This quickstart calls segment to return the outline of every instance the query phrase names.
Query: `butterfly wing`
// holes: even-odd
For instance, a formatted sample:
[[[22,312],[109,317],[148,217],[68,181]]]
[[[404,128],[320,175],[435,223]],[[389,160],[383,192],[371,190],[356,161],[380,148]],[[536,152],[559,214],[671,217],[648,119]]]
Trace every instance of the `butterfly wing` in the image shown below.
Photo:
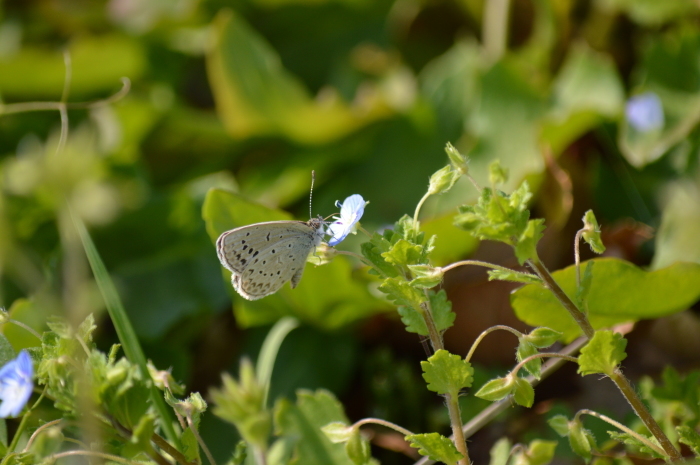
[[[237,292],[248,300],[255,300],[278,291],[287,281],[291,280],[292,288],[296,287],[301,277],[308,255],[314,247],[320,243],[323,232],[322,225],[317,222],[309,223],[290,221],[279,221],[246,226],[223,233],[217,241],[217,252],[223,265],[233,272],[232,283]]]

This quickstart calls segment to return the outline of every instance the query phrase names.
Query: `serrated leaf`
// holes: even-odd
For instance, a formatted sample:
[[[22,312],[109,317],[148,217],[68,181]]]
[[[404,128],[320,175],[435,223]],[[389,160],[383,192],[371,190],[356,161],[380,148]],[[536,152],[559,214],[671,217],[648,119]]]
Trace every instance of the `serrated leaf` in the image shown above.
[[[531,384],[523,378],[517,377],[514,383],[513,392],[513,398],[516,403],[520,405],[528,408],[532,406],[534,402],[534,389]]]
[[[523,337],[537,348],[545,348],[550,346],[556,342],[561,336],[561,333],[545,327],[540,327],[534,329],[528,334]]]
[[[393,301],[398,306],[409,306],[420,312],[422,311],[421,306],[426,300],[424,293],[415,288],[411,287],[409,283],[403,279],[398,277],[396,278],[388,278],[383,281],[379,287],[379,289],[387,295],[389,299]]]
[[[431,460],[442,462],[447,465],[455,465],[464,457],[449,439],[437,433],[429,433],[425,434],[417,434],[404,437],[410,444],[411,447],[417,448],[420,454],[424,456],[428,456]]]
[[[456,315],[452,310],[452,304],[447,298],[446,290],[442,289],[439,292],[429,291],[429,298],[434,322],[437,330],[441,332],[451,327],[455,321]]]
[[[451,394],[456,396],[462,388],[470,387],[473,381],[473,369],[470,363],[465,361],[459,356],[451,353],[441,348],[425,361],[421,362],[421,367],[423,371],[423,377],[428,384],[428,389],[439,394]]]
[[[519,337],[519,344],[516,353],[516,358],[518,362],[521,362],[528,357],[539,353],[537,347],[531,343],[524,337]],[[527,371],[537,379],[540,379],[542,360],[541,358],[535,358],[522,365]]]
[[[620,334],[609,330],[602,330],[596,332],[593,338],[581,349],[581,353],[578,359],[579,366],[578,373],[584,375],[599,373],[608,375],[612,375],[615,368],[627,355],[624,351],[628,341]]]
[[[460,172],[453,169],[452,165],[447,165],[436,172],[431,176],[428,190],[428,194],[433,195],[437,195],[442,194],[450,190],[461,176]]]
[[[678,426],[676,430],[679,436],[679,442],[684,444],[690,447],[693,452],[696,456],[700,456],[700,434],[696,431],[688,426]]]
[[[492,401],[498,401],[508,396],[513,390],[515,386],[515,379],[511,376],[505,376],[507,377],[493,379],[484,384],[474,395],[485,400]]]
[[[645,271],[626,261],[613,258],[594,259],[596,263],[587,299],[589,319],[594,329],[609,327],[622,322],[669,315],[686,309],[700,298],[700,263],[677,263],[666,268],[650,272]],[[555,297],[541,285],[527,285],[511,293],[511,303],[519,319],[532,326],[545,326],[563,333],[562,341],[568,343],[581,334],[581,330]],[[576,296],[575,266],[571,266],[552,273],[555,280],[569,296]]]
[[[536,247],[539,241],[543,236],[543,232],[545,228],[544,223],[544,219],[529,220],[527,226],[519,238],[515,248],[515,254],[521,266],[526,260],[537,257]]]
[[[525,284],[537,284],[541,283],[541,279],[535,275],[515,271],[511,270],[508,271],[504,270],[488,270],[489,281],[496,280],[524,283]]]
[[[569,435],[569,421],[567,417],[563,415],[556,415],[550,418],[547,422],[560,436],[565,437]]]
[[[423,249],[420,245],[410,243],[410,242],[404,239],[401,239],[393,244],[390,250],[381,254],[381,255],[388,263],[400,266],[405,266],[415,264],[421,260]]]
[[[399,275],[397,268],[390,264],[382,257],[382,253],[388,251],[391,245],[387,239],[375,233],[371,240],[361,244],[361,251],[364,257],[366,258],[387,277],[395,277]]]
[[[407,332],[415,333],[424,336],[428,336],[429,333],[424,319],[423,315],[412,307],[408,306],[399,306],[397,310],[399,314]]]
[[[614,440],[621,442],[621,443],[632,447],[636,449],[645,454],[648,454],[654,457],[658,458],[662,458],[663,456],[653,449],[649,448],[647,445],[640,441],[636,438],[626,433],[621,433],[614,431],[607,431],[608,435]],[[651,437],[646,437],[650,442],[658,444],[655,438]]]

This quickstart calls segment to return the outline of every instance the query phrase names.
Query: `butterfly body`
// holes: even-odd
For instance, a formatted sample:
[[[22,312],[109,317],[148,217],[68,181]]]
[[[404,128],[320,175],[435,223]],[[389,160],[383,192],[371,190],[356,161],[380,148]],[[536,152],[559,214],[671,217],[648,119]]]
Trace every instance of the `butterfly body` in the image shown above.
[[[234,288],[240,295],[249,300],[256,300],[276,292],[289,280],[292,288],[296,287],[301,279],[308,255],[321,243],[324,235],[324,227],[322,219],[314,218],[307,222],[297,221],[279,221],[259,223],[238,228],[225,232],[216,241],[217,254],[223,266],[232,272],[232,283]]]

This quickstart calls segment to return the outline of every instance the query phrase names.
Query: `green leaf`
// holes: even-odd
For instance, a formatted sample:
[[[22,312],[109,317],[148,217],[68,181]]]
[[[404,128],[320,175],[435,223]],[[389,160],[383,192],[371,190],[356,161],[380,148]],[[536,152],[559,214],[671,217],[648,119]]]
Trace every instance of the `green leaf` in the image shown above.
[[[609,10],[618,10],[625,13],[635,22],[643,26],[654,27],[658,27],[670,21],[686,18],[690,15],[697,13],[697,4],[691,0],[667,0],[660,2],[653,0],[603,0],[600,7]]]
[[[663,385],[654,387],[651,392],[654,397],[661,400],[673,401],[682,403],[692,414],[696,418],[700,418],[700,389],[697,388],[700,386],[700,371],[691,371],[685,376],[681,376],[672,366],[666,366],[661,377]]]
[[[469,233],[463,230],[454,227],[453,220],[454,214],[450,213],[442,216],[432,218],[421,222],[421,229],[425,232],[427,236],[435,237],[434,248],[429,254],[430,262],[439,266],[444,266],[471,254],[479,244],[479,240]]]
[[[365,465],[371,458],[370,449],[370,445],[368,441],[362,437],[362,436],[358,428],[354,428],[353,433],[345,445],[345,449],[348,456],[356,465]]]
[[[700,456],[700,434],[696,431],[688,426],[679,426],[676,428],[679,438],[679,442],[686,445],[690,447],[693,452],[696,456]]]
[[[700,298],[700,264],[688,263],[677,263],[669,267],[651,272],[645,271],[628,262],[612,258],[597,259],[588,297],[588,316],[594,329],[608,327],[623,322],[669,315],[686,309]],[[580,328],[552,294],[540,285],[527,285],[511,293],[511,303],[519,319],[532,326],[545,326],[563,333],[562,342],[570,342],[581,334]],[[552,273],[555,280],[569,296],[576,296],[575,267],[572,266]]]
[[[639,440],[637,438],[626,433],[621,433],[614,431],[607,431],[608,435],[614,440],[638,450],[641,453],[650,455],[656,458],[662,458],[664,457],[654,450],[650,448],[645,444]],[[658,441],[652,436],[647,438],[649,441],[658,445]]]
[[[700,263],[700,250],[697,239],[700,235],[700,191],[694,183],[688,183],[684,181],[669,182],[664,189],[666,201],[663,206],[661,223],[655,238],[655,253],[651,266],[653,270],[661,269],[680,261]]]
[[[573,451],[578,455],[582,457],[586,460],[590,460],[591,456],[591,451],[595,443],[594,439],[590,431],[584,429],[580,421],[574,420],[569,423],[569,443]]]
[[[550,418],[547,422],[555,431],[558,434],[562,437],[565,437],[569,435],[569,421],[567,417],[563,415],[556,415]]]
[[[550,346],[556,342],[561,336],[561,333],[545,327],[540,327],[534,329],[528,334],[523,338],[538,348],[545,348]]]
[[[408,267],[415,277],[410,283],[412,286],[424,289],[430,289],[441,283],[444,275],[444,273],[441,268],[428,265],[408,265]]]
[[[519,272],[511,270],[499,270],[495,269],[488,271],[489,281],[496,280],[524,283],[525,284],[538,284],[542,281],[535,275],[527,273]]]
[[[504,377],[491,380],[484,384],[474,395],[479,398],[490,401],[498,401],[508,396],[515,389],[515,379],[511,375]]]
[[[229,9],[224,9],[214,18],[212,34],[213,45],[207,57],[208,73],[218,112],[230,134],[238,139],[262,135],[281,135],[303,144],[322,144],[344,137],[370,122],[388,114],[387,106],[381,106],[381,99],[376,96],[370,97],[367,103],[367,110],[360,113],[354,110],[337,94],[321,102],[310,94],[301,81],[282,66],[282,61],[273,48],[236,13]]]
[[[588,303],[587,301],[591,286],[593,275],[593,268],[596,262],[590,259],[586,264],[580,286],[576,290],[576,303],[579,309],[580,309],[586,314],[588,314]]]
[[[600,373],[605,374],[609,376],[613,374],[613,371],[627,355],[624,351],[628,341],[620,334],[609,330],[601,330],[596,332],[593,338],[581,349],[581,353],[578,358],[579,366],[578,373],[584,375]]]
[[[548,441],[536,439],[529,444],[528,449],[517,457],[514,463],[517,465],[545,465],[552,461],[556,449],[557,443],[556,441]]]
[[[464,457],[455,447],[451,440],[437,433],[429,433],[425,434],[419,434],[406,436],[405,439],[409,442],[411,447],[417,448],[419,453],[424,456],[428,456],[432,460],[443,463],[447,465],[455,465]]]
[[[584,225],[582,236],[586,243],[588,243],[592,251],[598,254],[601,254],[606,250],[600,235],[601,232],[598,223],[592,210],[588,210],[583,217]]]
[[[473,369],[470,363],[463,360],[460,356],[450,353],[443,349],[438,350],[426,361],[421,362],[421,367],[423,371],[423,377],[428,384],[428,389],[439,394],[449,394],[456,396],[462,388],[470,387],[473,381]]]
[[[415,333],[424,336],[428,336],[429,334],[423,315],[411,306],[399,306],[397,310],[399,314],[407,332]]]
[[[82,220],[73,214],[72,219],[81,241],[96,281],[104,300],[105,304],[122,346],[129,360],[139,367],[141,375],[146,379],[151,380],[145,356],[132,326],[129,320],[115,286]],[[175,444],[180,444],[172,425],[172,417],[160,393],[152,382],[150,388],[150,398],[162,422],[162,427],[168,439]]]
[[[436,293],[433,291],[428,291],[431,307],[433,319],[437,330],[440,332],[444,331],[452,326],[457,315],[452,310],[452,304],[447,298],[446,290],[442,289]]]
[[[523,378],[517,377],[514,383],[513,392],[513,398],[517,404],[521,405],[528,408],[532,406],[534,402],[534,389],[531,384]]]
[[[537,257],[536,247],[539,241],[543,236],[543,232],[545,228],[543,219],[537,219],[533,220],[529,220],[527,226],[518,240],[518,242],[515,247],[515,254],[521,266],[526,260]]]
[[[516,353],[516,358],[519,363],[528,357],[539,353],[537,347],[531,343],[524,337],[519,337],[519,344]],[[536,358],[529,361],[522,366],[537,379],[540,379],[542,360],[541,358]]]
[[[400,273],[398,268],[388,263],[382,255],[383,253],[388,252],[391,247],[391,243],[385,238],[375,232],[370,241],[361,244],[361,249],[363,256],[369,260],[374,265],[387,277],[397,277]]]
[[[331,392],[324,390],[313,392],[300,389],[297,393],[297,400],[296,405],[283,398],[278,401],[275,407],[275,423],[279,436],[296,439],[295,452],[297,463],[307,465],[354,465],[347,455],[344,444],[340,443],[333,444],[321,430],[322,427],[334,422],[349,423],[341,405]]]
[[[490,450],[490,458],[489,465],[506,465],[510,456],[511,449],[512,445],[509,439],[504,437],[500,439],[494,444]]]
[[[389,299],[393,301],[398,306],[410,306],[422,313],[421,304],[426,301],[426,296],[420,291],[412,286],[406,281],[400,278],[386,278],[378,288],[387,295]]]
[[[407,240],[401,239],[394,244],[393,244],[390,250],[381,254],[382,257],[389,263],[400,266],[404,266],[418,263],[421,259],[423,250],[422,246],[408,242]]]

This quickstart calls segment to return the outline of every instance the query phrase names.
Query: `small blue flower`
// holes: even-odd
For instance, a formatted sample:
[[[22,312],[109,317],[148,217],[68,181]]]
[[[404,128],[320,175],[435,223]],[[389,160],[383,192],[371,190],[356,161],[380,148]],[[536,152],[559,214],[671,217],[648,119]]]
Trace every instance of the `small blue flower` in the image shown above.
[[[363,215],[364,208],[367,203],[360,194],[355,194],[346,198],[342,205],[336,201],[336,206],[340,207],[340,217],[335,218],[337,221],[328,226],[327,234],[333,237],[328,241],[328,245],[335,246],[345,239],[347,235],[355,230],[356,224]]]
[[[0,400],[2,400],[2,404],[0,404],[0,418],[6,418],[12,416],[18,416],[30,398],[33,388],[33,366],[32,361],[27,351],[22,350],[16,358],[10,361],[0,368]]]
[[[629,99],[626,105],[626,117],[630,126],[639,132],[647,132],[663,128],[664,122],[664,112],[660,98],[655,93],[650,92],[638,95]]]

